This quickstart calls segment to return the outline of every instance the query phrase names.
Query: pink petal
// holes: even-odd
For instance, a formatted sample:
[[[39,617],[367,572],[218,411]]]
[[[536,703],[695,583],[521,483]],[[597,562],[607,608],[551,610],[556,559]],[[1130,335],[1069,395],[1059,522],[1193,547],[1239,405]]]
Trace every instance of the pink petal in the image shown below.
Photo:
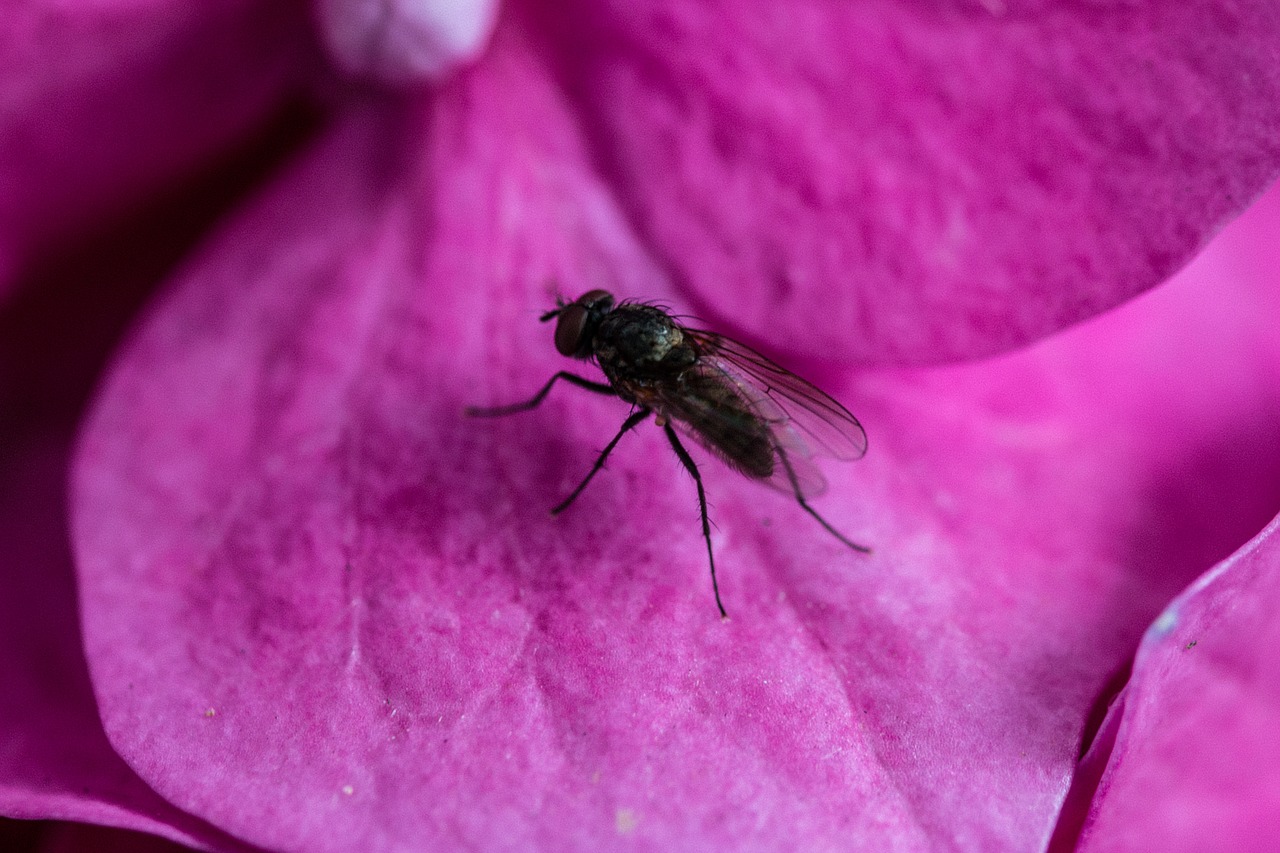
[[[1218,849],[1244,851],[1271,849],[1280,835],[1280,745],[1275,733],[1280,729],[1280,672],[1274,651],[1280,639],[1276,615],[1280,604],[1280,526],[1279,519],[1253,542],[1194,585],[1167,609],[1146,634],[1136,662],[1116,740],[1083,833],[1082,851]]]
[[[1271,0],[1166,4],[1052,4],[980,0],[934,3],[819,0],[789,4],[652,2],[590,2],[549,6],[546,26],[557,34],[564,81],[591,136],[592,154],[623,199],[628,216],[662,265],[695,295],[698,312],[813,357],[878,362],[931,362],[1000,352],[1098,313],[1164,280],[1280,173],[1280,19]]]
[[[162,270],[168,270],[251,179],[258,178],[293,140],[291,134],[277,135],[188,186],[167,188],[165,203],[149,206],[114,229],[80,244],[61,244],[58,258],[24,281],[15,298],[0,304],[0,589],[0,723],[0,814],[97,822],[149,831],[205,849],[241,850],[243,845],[159,798],[113,751],[104,733],[82,653],[67,525],[66,484],[69,446],[107,354]]]
[[[305,78],[310,66],[304,21],[285,4],[240,1],[196,4],[183,0],[135,0],[108,2],[61,2],[30,0],[5,6],[5,26],[0,29],[0,299],[25,264],[63,240],[116,215],[191,171],[194,165],[224,149],[264,121]]]
[[[1019,356],[956,369],[849,376],[811,371],[865,416],[873,451],[857,468],[828,467],[833,486],[819,509],[877,552],[867,559],[846,551],[785,500],[707,461],[729,622],[715,618],[690,485],[654,430],[633,436],[571,512],[552,520],[545,509],[575,483],[626,407],[563,388],[539,411],[495,422],[464,419],[464,405],[519,399],[564,365],[537,320],[557,284],[571,296],[592,285],[681,304],[596,174],[572,113],[517,28],[506,28],[479,66],[454,81],[421,113],[385,105],[351,113],[309,160],[220,235],[122,353],[84,433],[76,468],[74,541],[82,585],[86,647],[107,730],[118,750],[168,800],[257,845],[323,851],[399,846],[601,849],[628,839],[654,849],[768,847],[1034,849],[1049,838],[1093,697],[1168,598],[1277,513],[1275,279],[1232,272],[1233,254],[1219,247],[1166,292]]]
[[[7,441],[5,457],[0,463],[0,569],[5,591],[0,601],[0,743],[0,815],[33,819],[61,818],[138,829],[208,850],[240,850],[242,845],[162,800],[112,751],[102,728],[80,648],[71,560],[67,548],[64,501],[65,442],[46,439],[16,445]]]
[[[320,30],[335,62],[349,73],[393,84],[429,83],[444,77],[462,64],[474,60],[482,51],[492,30],[497,14],[497,0],[317,0],[317,11]]]

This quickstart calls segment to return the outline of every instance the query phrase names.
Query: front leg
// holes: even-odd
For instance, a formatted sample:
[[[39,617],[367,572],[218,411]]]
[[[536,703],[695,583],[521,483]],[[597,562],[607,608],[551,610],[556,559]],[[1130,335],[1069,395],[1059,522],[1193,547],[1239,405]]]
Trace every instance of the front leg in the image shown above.
[[[643,408],[634,412],[626,419],[618,432],[598,456],[591,470],[567,498],[551,510],[551,514],[557,515],[567,509],[604,465],[608,457],[624,435],[644,420],[651,414],[651,409]]]
[[[532,409],[538,406],[547,395],[556,381],[560,379],[590,391],[609,396],[616,396],[616,392],[611,385],[588,380],[567,371],[560,371],[553,376],[536,395],[525,402],[496,407],[480,407],[470,406],[465,409],[465,414],[474,417],[491,417],[502,416]]]

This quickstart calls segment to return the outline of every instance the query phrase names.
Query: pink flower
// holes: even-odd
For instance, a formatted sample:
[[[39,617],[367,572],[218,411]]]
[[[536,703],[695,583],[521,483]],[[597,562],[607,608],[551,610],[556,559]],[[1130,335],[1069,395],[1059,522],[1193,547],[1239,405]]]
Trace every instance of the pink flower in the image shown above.
[[[1280,23],[1267,4],[1184,3],[1175,9],[1027,8],[1006,3],[765,5],[319,2],[311,19],[291,5],[149,3],[24,5],[0,41],[0,561],[6,579],[0,651],[0,813],[135,828],[204,849],[672,848],[1071,849],[1188,848],[1208,837],[1255,850],[1277,834],[1275,609],[1280,497],[1279,195],[1269,194],[1163,289],[1069,329],[1170,277],[1280,172]],[[630,435],[572,511],[547,516],[625,416],[625,405],[559,387],[538,411],[494,422],[464,419],[463,407],[522,399],[565,363],[536,319],[554,299],[596,287],[666,301],[772,353],[848,403],[868,427],[872,452],[856,466],[829,465],[821,511],[875,554],[850,554],[792,503],[705,460],[728,622],[716,618],[691,484],[654,430]],[[142,300],[148,304],[118,346],[111,339]]]

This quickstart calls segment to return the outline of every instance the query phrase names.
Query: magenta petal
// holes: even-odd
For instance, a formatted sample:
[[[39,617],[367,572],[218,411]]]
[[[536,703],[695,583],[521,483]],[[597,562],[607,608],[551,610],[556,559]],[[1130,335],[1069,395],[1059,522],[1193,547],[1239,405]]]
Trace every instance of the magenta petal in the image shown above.
[[[0,601],[0,748],[0,815],[29,819],[66,819],[141,830],[207,850],[240,850],[244,846],[159,798],[113,751],[103,731],[81,652],[64,510],[65,440],[6,441],[0,463],[0,574],[5,586]]]
[[[265,117],[307,75],[307,21],[289,4],[243,1],[193,4],[187,0],[141,0],[137,2],[54,2],[34,0],[5,6],[5,24],[0,29],[0,296],[29,257],[103,217],[139,202],[228,145]]]
[[[594,156],[611,177],[634,223],[663,265],[697,295],[700,312],[815,357],[879,362],[928,362],[1000,352],[1086,318],[1164,280],[1280,172],[1280,19],[1271,0],[1161,4],[1031,4],[1019,2],[863,3],[823,0],[785,4],[650,2],[590,0],[569,11],[555,3],[548,26],[560,29],[565,78],[592,134]]]
[[[418,114],[384,104],[352,112],[299,168],[211,244],[121,354],[82,437],[73,500],[87,654],[111,743],[166,800],[260,846],[323,851],[397,847],[604,849],[627,839],[653,849],[1036,849],[1050,837],[1092,700],[1155,614],[1184,585],[1280,512],[1275,268],[1231,269],[1250,247],[1237,228],[1180,281],[1116,314],[1015,357],[953,369],[821,377],[866,418],[873,451],[857,468],[832,466],[822,512],[877,553],[851,555],[785,499],[706,462],[730,622],[715,618],[690,485],[653,429],[635,435],[571,512],[551,520],[546,508],[575,483],[626,407],[566,389],[538,411],[496,422],[464,419],[464,405],[519,399],[563,366],[538,319],[557,281],[570,294],[588,283],[675,301],[578,142],[579,124],[517,29],[500,29],[491,51]]]
[[[82,653],[67,522],[67,477],[69,450],[91,388],[102,371],[104,358],[160,269],[166,269],[215,214],[276,151],[256,149],[198,183],[165,191],[172,202],[149,208],[87,244],[59,246],[59,256],[13,300],[0,304],[0,590],[0,815],[86,821],[138,829],[211,850],[241,850],[244,846],[160,798],[113,751],[103,730]]]
[[[1183,851],[1205,850],[1260,851],[1273,849],[1280,838],[1280,669],[1275,651],[1280,643],[1280,526],[1278,519],[1258,539],[1197,583],[1169,607],[1147,632],[1137,659],[1115,745],[1082,835],[1082,851],[1152,850]]]

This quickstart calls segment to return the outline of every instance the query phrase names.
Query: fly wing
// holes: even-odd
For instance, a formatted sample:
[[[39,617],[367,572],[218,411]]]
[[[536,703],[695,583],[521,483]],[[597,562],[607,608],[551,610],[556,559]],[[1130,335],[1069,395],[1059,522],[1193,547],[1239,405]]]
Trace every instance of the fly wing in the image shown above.
[[[764,395],[756,396],[749,387],[743,387],[716,362],[708,361],[691,368],[682,389],[657,388],[648,402],[681,431],[733,469],[789,495],[799,494],[807,499],[822,494],[826,488],[825,478],[811,460],[809,450],[787,424],[787,420]],[[714,381],[714,396],[690,392],[689,385],[697,386]],[[724,394],[732,395],[733,404],[725,403]]]
[[[670,416],[684,432],[734,468],[785,493],[810,498],[823,493],[827,481],[810,459],[814,452],[842,459],[857,459],[866,451],[866,436],[856,418],[830,396],[742,344],[720,335],[696,330],[686,330],[699,350],[699,361],[685,376],[680,388],[667,388],[657,391],[659,412]],[[760,464],[747,464],[753,458]]]
[[[813,453],[843,460],[857,460],[865,454],[867,447],[866,433],[858,420],[834,398],[749,347],[723,335],[699,330],[686,330],[686,334],[692,336],[704,357],[715,362],[728,375],[732,377],[748,396],[762,399],[759,405],[775,414],[797,434],[801,444]]]

